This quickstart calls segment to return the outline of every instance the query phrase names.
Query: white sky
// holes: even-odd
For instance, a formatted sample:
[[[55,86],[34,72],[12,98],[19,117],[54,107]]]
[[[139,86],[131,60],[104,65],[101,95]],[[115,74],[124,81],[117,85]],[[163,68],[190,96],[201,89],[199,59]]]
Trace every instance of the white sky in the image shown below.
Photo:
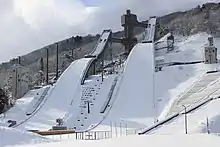
[[[93,0],[85,0],[91,4],[94,2],[95,6],[91,6],[87,5],[80,0],[0,0],[0,52],[0,62],[6,61],[13,57],[24,54],[59,40],[74,36],[78,34],[83,35],[90,33],[99,33],[104,29],[110,28],[114,30],[120,30],[120,16],[129,8],[138,15],[139,20],[146,20],[151,15],[161,15],[178,10],[182,10],[196,6],[198,4],[202,4],[208,0],[133,0]],[[209,0],[210,1],[219,1],[217,0]]]

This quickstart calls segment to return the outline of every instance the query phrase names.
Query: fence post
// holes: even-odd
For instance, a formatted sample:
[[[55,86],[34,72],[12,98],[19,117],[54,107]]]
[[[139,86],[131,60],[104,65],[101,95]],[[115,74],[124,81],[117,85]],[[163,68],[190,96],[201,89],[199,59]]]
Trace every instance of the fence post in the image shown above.
[[[210,134],[209,121],[208,117],[206,117],[207,121],[207,133]]]
[[[122,124],[120,122],[119,126],[120,124],[120,136],[122,136]]]
[[[117,124],[115,122],[115,129],[116,139],[117,137]]]
[[[111,137],[112,139],[112,130],[113,132],[112,126],[112,122],[110,122],[110,127]]]
[[[104,139],[106,139],[106,130],[104,133],[105,138],[104,136]]]
[[[98,132],[94,132],[95,141],[96,139],[97,141],[96,133]]]
[[[125,124],[126,126],[125,125],[126,129],[126,137],[127,135],[127,131],[128,127],[127,129],[127,124]]]

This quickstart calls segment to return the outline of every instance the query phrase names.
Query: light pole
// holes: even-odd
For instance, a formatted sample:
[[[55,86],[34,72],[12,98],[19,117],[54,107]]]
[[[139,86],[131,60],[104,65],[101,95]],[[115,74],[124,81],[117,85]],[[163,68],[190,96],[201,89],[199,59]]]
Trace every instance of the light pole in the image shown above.
[[[186,109],[187,109],[185,105],[181,105],[184,107],[184,111],[185,121],[185,134],[187,134],[188,133],[187,128],[187,118]]]
[[[90,103],[88,99],[87,104],[88,110],[88,114],[90,114]]]
[[[207,133],[210,134],[209,121],[208,117],[206,117],[207,125]]]
[[[58,80],[58,75],[59,77],[58,73],[59,67],[58,68],[59,62],[59,58],[58,60],[59,56],[59,46],[57,45],[59,45],[57,41],[56,46],[56,80]]]
[[[153,87],[152,92],[153,100],[154,114],[155,112],[154,117],[154,123],[156,123],[158,119],[157,118],[157,106],[156,102],[157,104],[155,93],[155,88],[156,90],[155,85],[156,87],[155,82],[155,46],[153,47],[154,49],[152,55],[153,55],[152,59],[153,57],[153,61],[152,65],[153,63],[152,69],[153,67],[153,76],[152,74],[153,78],[153,79],[152,83],[153,81],[152,85],[153,83],[152,87],[153,85],[152,89]]]
[[[155,112],[154,117],[154,123],[158,122],[157,121],[157,117],[156,119],[157,115],[157,111],[156,104],[155,91],[155,69],[153,72],[153,94],[152,92],[153,96],[153,100],[154,114]]]

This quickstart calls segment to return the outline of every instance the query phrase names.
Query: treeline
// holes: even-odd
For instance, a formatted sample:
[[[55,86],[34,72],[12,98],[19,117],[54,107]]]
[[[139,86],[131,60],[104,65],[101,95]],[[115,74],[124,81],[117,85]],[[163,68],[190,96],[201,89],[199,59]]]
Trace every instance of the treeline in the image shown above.
[[[5,91],[4,90],[0,88],[0,114],[4,113],[5,112],[13,105],[12,102]]]

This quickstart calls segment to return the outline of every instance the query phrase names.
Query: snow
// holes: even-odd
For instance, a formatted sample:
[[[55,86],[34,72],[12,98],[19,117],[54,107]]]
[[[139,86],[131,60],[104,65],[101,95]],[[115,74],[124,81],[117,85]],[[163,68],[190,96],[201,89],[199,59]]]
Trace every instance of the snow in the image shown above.
[[[105,75],[102,83],[100,75],[91,76],[85,80],[85,84],[81,86],[80,81],[89,63],[93,59],[89,58],[84,58],[72,63],[60,78],[54,86],[50,87],[48,94],[41,103],[42,108],[27,121],[18,127],[22,129],[31,129],[48,130],[54,125],[57,118],[64,118],[64,122],[68,128],[83,131],[92,129],[97,130],[111,130],[113,134],[119,133],[120,129],[133,132],[145,128],[153,124],[155,119],[163,120],[170,113],[174,104],[179,100],[190,105],[196,102],[198,98],[205,97],[210,94],[215,97],[219,96],[220,83],[218,76],[203,85],[200,93],[187,98],[184,102],[182,98],[191,90],[196,91],[195,86],[201,80],[205,78],[205,73],[210,70],[219,69],[219,65],[206,65],[202,63],[186,65],[164,66],[161,71],[154,73],[154,61],[153,44],[149,43],[139,43],[132,50],[124,66],[121,67],[118,74]],[[216,136],[208,135],[202,135],[196,133],[206,133],[207,129],[206,122],[208,117],[209,123],[209,128],[211,133],[219,133],[220,114],[219,110],[220,101],[217,99],[199,108],[197,111],[187,114],[188,120],[188,127],[189,137],[184,135],[184,116],[181,116],[157,129],[151,132],[152,136],[137,137],[133,136],[114,140],[109,140],[109,142],[118,142],[113,146],[134,146],[131,139],[134,138],[134,142],[141,143],[145,146],[158,146],[165,145],[167,140],[167,145],[171,146],[168,142],[172,140],[174,146],[180,146],[179,142],[183,141],[182,146],[202,146],[207,144],[199,142],[191,145],[188,139],[208,138],[206,143],[208,144],[208,140],[216,139]],[[175,50],[167,53],[166,50],[156,52],[157,59],[163,59],[165,63],[176,62],[182,62],[203,61],[203,49],[207,44],[207,39],[208,35],[204,33],[200,33],[189,37],[176,37]],[[33,108],[37,103],[39,99],[46,87],[38,90],[39,96],[36,100],[36,93],[29,97],[19,100],[14,108],[12,108],[6,115],[6,119],[2,118],[1,123],[5,124],[6,121],[10,119],[19,121],[23,121],[27,119],[26,112]],[[38,146],[62,146],[76,143],[76,146],[82,146],[88,143],[83,141],[68,141],[54,144],[40,145]],[[95,146],[107,146],[105,141],[99,141]],[[99,113],[108,102],[105,113]],[[217,38],[216,46],[220,48],[220,42]],[[109,97],[112,87],[114,87],[113,93]],[[89,104],[90,112],[88,112],[88,100]],[[161,142],[155,141],[157,137]],[[90,144],[97,141],[89,141]],[[14,113],[21,109],[18,114]],[[161,39],[159,42],[165,43]],[[19,104],[20,100],[24,104]],[[182,110],[178,106],[178,111]],[[215,145],[214,140],[212,145]]]
[[[151,59],[145,55],[153,55],[148,46],[148,52],[143,53],[141,49],[137,45],[132,51],[127,61],[127,66],[130,66],[130,69],[126,67],[116,86],[120,84],[120,88],[116,97],[109,111],[110,111],[107,117],[97,129],[98,130],[109,130],[109,124],[113,123],[119,125],[121,123],[124,127],[133,128],[139,129],[151,125],[153,122],[153,117],[158,117],[159,120],[165,117],[173,102],[184,94],[187,90],[187,89],[191,88],[192,84],[197,82],[200,77],[213,67],[209,66],[202,64],[204,63],[189,65],[179,65],[167,67],[163,67],[163,71],[155,73],[155,93],[156,109],[153,105],[154,101],[152,93],[152,82],[151,84],[152,79],[145,79],[147,78],[151,78],[154,76],[149,74],[151,73],[150,69],[152,69],[152,62],[142,61],[142,54],[144,58]],[[202,57],[202,53],[201,51],[206,44],[207,34],[201,33],[202,34],[195,35],[184,40],[177,42],[175,51],[170,53],[162,54],[162,56],[165,60],[171,62],[180,61],[182,60],[177,60],[176,55],[178,56],[189,57],[192,62],[195,55],[197,56],[197,54],[192,54],[190,53],[198,52]],[[140,75],[139,73],[143,73],[145,75]],[[133,57],[133,59],[129,58]]]
[[[9,120],[22,121],[27,118],[26,113],[33,109],[36,104],[37,100],[39,100],[42,95],[43,91],[49,86],[38,89],[37,89],[29,91],[23,98],[17,100],[15,106],[10,109],[5,115],[1,115],[0,122],[6,126],[8,126],[7,121]]]
[[[220,146],[220,142],[219,137],[211,135],[199,134],[195,134],[197,135],[161,135],[141,136],[130,136],[118,138],[103,140],[95,141],[89,140],[91,141],[70,141],[72,140],[53,143],[39,144],[35,145],[19,146],[20,147],[53,147],[70,146],[74,146],[79,147],[77,146],[84,147],[104,147],[102,146],[109,147],[136,147],[134,146],[143,147],[147,147],[145,146],[152,147],[158,147],[162,146],[167,147],[177,147],[175,146],[182,147],[208,147],[206,146],[218,147]]]
[[[207,74],[205,76],[201,74],[200,78],[196,78],[195,82],[190,82],[187,84],[192,86],[187,88],[185,93],[184,93],[178,97],[172,97],[169,103],[164,110],[160,118],[165,119],[167,112],[179,111],[183,110],[182,104],[188,106],[189,108],[210,98],[215,97],[213,98],[220,96],[219,86],[220,88],[219,76],[219,72],[215,73]],[[209,122],[208,127],[211,133],[216,133],[218,134],[220,130],[217,126],[219,122],[219,100],[214,100],[203,106],[195,111],[191,113],[187,114],[188,126],[188,133],[207,133],[207,117]],[[184,117],[182,114],[181,116],[164,125],[158,129],[152,132],[152,134],[169,134],[184,133]],[[190,43],[195,49],[191,49],[191,52],[198,52],[203,53],[203,48],[206,44],[205,38],[209,35],[202,33],[190,37],[182,43],[178,43],[181,44]],[[196,67],[197,69],[201,68],[201,69],[206,71],[219,69],[219,64],[207,65],[203,64],[203,67]],[[216,41],[215,45],[218,49],[220,46],[219,39],[215,39]],[[189,54],[190,50],[182,48],[183,52],[187,51]],[[196,51],[196,46],[193,45],[196,44],[201,47]],[[199,45],[198,43],[202,44],[201,40],[204,40],[203,45]],[[172,105],[177,108],[171,110]],[[182,55],[189,56],[188,54],[184,54]],[[196,66],[198,65],[200,64],[196,64]],[[218,54],[219,57],[219,51]]]
[[[73,90],[68,89],[70,86],[64,90],[64,84],[60,84],[60,91],[55,90],[53,97],[57,97],[50,100],[46,106],[47,111],[41,111],[37,114],[33,123],[27,123],[28,128],[37,129],[48,129],[55,124],[55,119],[59,117],[65,118],[65,122],[70,129],[76,127],[80,130],[84,130],[101,124],[99,127],[95,127],[97,130],[109,128],[109,123],[115,123],[118,125],[123,122],[124,128],[126,124],[127,128],[139,129],[145,127],[153,123],[153,117],[164,116],[161,113],[165,107],[170,107],[168,102],[179,98],[179,96],[185,92],[191,85],[197,81],[200,76],[206,72],[209,68],[203,64],[188,65],[184,65],[168,67],[164,67],[163,71],[155,73],[155,99],[153,99],[152,86],[152,82],[153,70],[150,73],[150,69],[153,69],[153,53],[153,47],[148,44],[138,44],[132,51],[127,61],[127,63],[123,73],[119,74],[118,80],[114,91],[112,99],[110,102],[110,106],[104,114],[100,114],[99,112],[107,99],[110,88],[116,75],[106,77],[103,83],[96,83],[97,78],[90,79],[89,85],[85,83],[84,87],[78,86],[74,96],[79,98],[72,101],[70,94],[74,94]],[[177,51],[162,55],[165,61],[176,61],[176,55],[189,57],[189,54],[193,60],[194,54],[190,54],[190,51],[193,52],[201,49],[206,43],[205,41],[206,35],[202,34],[190,37],[182,42],[177,42]],[[90,98],[83,98],[83,89],[96,87],[94,85],[101,85],[97,96],[92,95]],[[61,95],[61,90],[63,95],[69,93],[69,101],[59,106],[63,109],[56,109],[60,103],[59,99],[57,95]],[[87,108],[85,103],[86,99],[92,101],[91,113],[87,114]],[[48,121],[48,116],[46,116],[45,112],[49,112],[52,117]],[[75,73],[78,70],[71,70],[69,74]],[[38,117],[47,118],[44,122]],[[62,76],[71,81],[69,77],[65,75]],[[193,48],[188,49],[190,43]],[[156,101],[156,108],[154,108],[154,101]],[[65,85],[72,85],[65,82]],[[201,42],[196,40],[204,40]],[[148,58],[146,55],[152,56]],[[93,98],[97,99],[93,102]],[[80,115],[82,111],[84,115]],[[76,121],[80,118],[80,122]],[[109,86],[102,86],[107,84]],[[77,75],[78,79],[80,74]],[[84,63],[79,66],[83,66]],[[164,83],[170,83],[168,84],[162,84]],[[86,107],[83,109],[80,107]],[[36,123],[35,126],[32,124]],[[149,82],[142,82],[147,81]],[[137,109],[130,109],[135,108]]]
[[[189,37],[183,39],[182,37],[179,42],[177,39],[177,43],[176,41],[175,46],[177,46],[174,51],[167,54],[165,59],[165,63],[174,62],[187,62],[198,61],[202,61],[204,58],[204,53],[203,55],[204,49],[204,48],[208,43],[207,39],[209,36],[208,34],[204,33],[198,33],[200,34],[193,35]]]
[[[216,100],[214,100],[205,105],[198,110],[191,113],[187,114],[188,129],[187,129],[189,134],[203,133],[207,133],[207,117],[209,121],[209,125],[210,133],[217,134],[219,134],[219,126],[216,124],[219,122],[220,110],[219,111],[220,100],[218,99]],[[151,133],[153,134],[181,134],[185,133],[184,122],[184,115],[181,116],[176,119],[156,130]]]
[[[43,143],[53,141],[51,140],[38,135],[31,133],[25,132],[20,130],[14,129],[9,128],[0,126],[0,147],[10,146],[14,145],[31,144]]]

